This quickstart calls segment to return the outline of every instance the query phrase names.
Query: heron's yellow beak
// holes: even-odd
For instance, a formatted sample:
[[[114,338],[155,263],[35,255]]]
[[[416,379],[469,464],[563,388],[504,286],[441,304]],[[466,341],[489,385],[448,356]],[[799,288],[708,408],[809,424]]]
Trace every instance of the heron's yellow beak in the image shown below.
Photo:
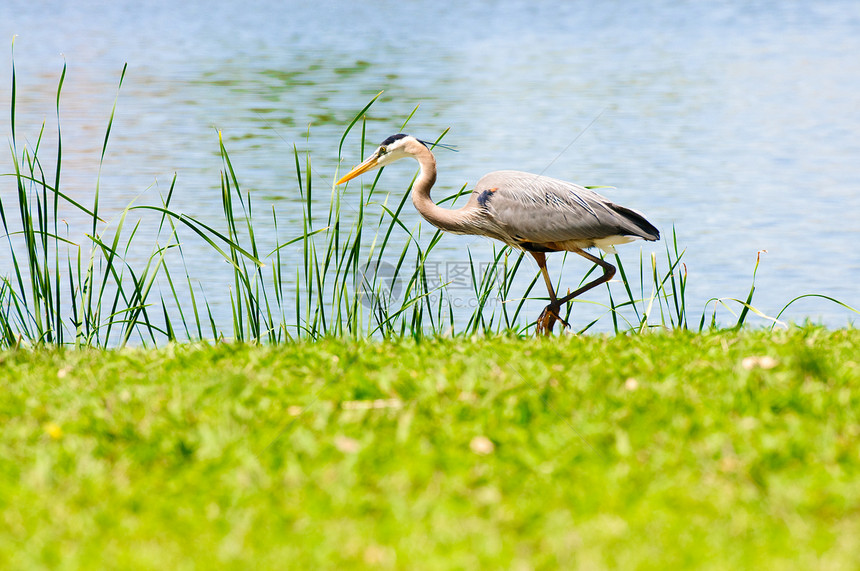
[[[337,181],[336,185],[339,185],[348,181],[368,171],[378,167],[378,156],[375,154],[351,170],[339,180]]]

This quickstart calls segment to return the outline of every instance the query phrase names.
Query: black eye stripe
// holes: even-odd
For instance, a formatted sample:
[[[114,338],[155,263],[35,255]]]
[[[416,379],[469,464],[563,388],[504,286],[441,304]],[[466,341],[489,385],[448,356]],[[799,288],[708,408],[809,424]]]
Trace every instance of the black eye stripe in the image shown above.
[[[385,147],[407,136],[408,135],[402,134],[397,134],[391,136],[387,138],[382,142],[381,147]]]

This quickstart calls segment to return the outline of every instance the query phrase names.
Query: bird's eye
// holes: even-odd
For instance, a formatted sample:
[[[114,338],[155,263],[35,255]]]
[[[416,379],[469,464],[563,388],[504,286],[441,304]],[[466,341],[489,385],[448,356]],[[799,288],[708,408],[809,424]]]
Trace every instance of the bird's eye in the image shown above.
[[[378,150],[378,155],[381,156],[387,153],[387,149],[386,148],[381,146]]]

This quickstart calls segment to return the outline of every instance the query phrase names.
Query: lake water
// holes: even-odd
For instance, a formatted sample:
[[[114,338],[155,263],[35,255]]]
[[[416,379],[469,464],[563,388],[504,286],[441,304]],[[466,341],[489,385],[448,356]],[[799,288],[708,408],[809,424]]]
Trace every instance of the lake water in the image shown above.
[[[0,108],[9,110],[12,35],[18,84],[18,130],[33,142],[44,119],[50,136],[55,130],[54,98],[63,62],[69,65],[61,105],[65,191],[86,204],[92,201],[101,146],[123,63],[129,62],[101,180],[102,208],[114,216],[133,199],[154,204],[178,174],[173,208],[205,220],[221,218],[217,128],[221,130],[243,188],[252,192],[258,214],[277,209],[283,237],[301,232],[292,146],[311,151],[320,205],[326,202],[337,164],[337,146],[346,124],[378,91],[386,91],[369,113],[368,137],[375,142],[399,131],[404,118],[420,103],[407,131],[430,140],[450,126],[446,140],[460,152],[438,152],[440,174],[435,197],[448,195],[488,171],[505,168],[538,172],[588,185],[612,185],[604,193],[615,201],[641,211],[670,238],[674,226],[685,254],[693,319],[709,297],[746,297],[758,250],[767,250],[758,273],[755,306],[772,315],[800,293],[820,293],[860,308],[860,79],[860,3],[852,0],[824,2],[615,2],[501,1],[469,3],[440,1],[314,2],[41,2],[6,0],[0,6],[0,34],[8,56],[0,57]],[[202,281],[223,325],[228,327],[225,266],[201,246],[199,257],[190,252],[192,274]],[[784,318],[844,326],[856,315],[827,301],[808,299],[793,305]],[[484,238],[446,236],[434,254],[440,263],[464,259],[467,246],[479,260],[490,255],[493,245]],[[380,184],[399,196],[415,172],[413,165],[398,165],[387,170]],[[635,265],[641,252],[665,254],[663,242],[622,246],[622,258]],[[345,145],[343,170],[359,162],[357,131]],[[587,264],[573,260],[564,269],[565,283],[575,286]],[[13,182],[0,178],[3,201],[12,200]],[[403,221],[412,228],[421,220],[409,204]],[[2,112],[0,131],[9,137],[9,113]],[[8,273],[8,260],[0,257],[0,274]],[[588,297],[606,302],[602,288]],[[0,172],[12,170],[8,154]],[[560,255],[549,266],[557,274]]]

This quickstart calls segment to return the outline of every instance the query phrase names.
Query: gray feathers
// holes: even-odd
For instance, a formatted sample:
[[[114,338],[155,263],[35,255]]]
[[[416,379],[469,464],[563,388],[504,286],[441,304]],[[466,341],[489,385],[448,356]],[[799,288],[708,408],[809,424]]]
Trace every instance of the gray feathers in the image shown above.
[[[612,245],[627,242],[636,239],[659,240],[659,231],[638,212],[615,204],[597,193],[572,183],[544,176],[517,171],[496,171],[481,177],[469,202],[482,211],[482,221],[488,233],[510,244],[528,249],[531,244],[551,244],[540,249],[549,251],[597,246],[612,252]]]

